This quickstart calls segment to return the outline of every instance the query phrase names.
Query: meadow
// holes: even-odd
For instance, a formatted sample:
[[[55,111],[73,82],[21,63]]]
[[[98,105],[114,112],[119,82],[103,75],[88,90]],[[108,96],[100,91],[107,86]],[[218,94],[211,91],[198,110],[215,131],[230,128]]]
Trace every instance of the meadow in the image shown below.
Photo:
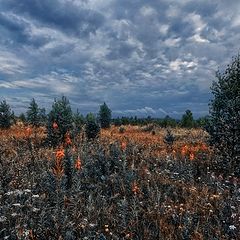
[[[35,128],[21,124],[17,124],[6,130],[0,130],[0,167],[1,171],[0,180],[0,239],[100,239],[182,239],[186,240],[219,239],[239,239],[240,215],[239,201],[240,202],[239,178],[231,175],[227,176],[218,172],[216,167],[217,161],[213,148],[208,145],[208,134],[200,129],[184,129],[180,128],[170,129],[175,138],[172,143],[166,142],[166,129],[152,126],[132,126],[116,127],[101,130],[99,138],[90,141],[86,139],[84,132],[77,134],[66,134],[64,143],[54,148],[45,143],[46,129],[42,127]]]

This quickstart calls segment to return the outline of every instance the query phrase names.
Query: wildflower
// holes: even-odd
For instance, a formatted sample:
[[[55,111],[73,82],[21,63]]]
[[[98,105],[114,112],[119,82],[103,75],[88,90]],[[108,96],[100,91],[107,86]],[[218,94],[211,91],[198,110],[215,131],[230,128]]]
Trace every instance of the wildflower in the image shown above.
[[[123,151],[125,151],[127,147],[127,143],[126,142],[122,142],[121,145],[122,152]]]
[[[62,164],[62,160],[60,159],[56,159],[56,161],[55,165],[53,169],[53,174],[57,176],[55,177],[61,178],[62,174],[63,176],[64,170]]]
[[[182,156],[185,156],[187,152],[188,148],[188,146],[186,145],[182,147],[181,152]]]
[[[64,151],[63,149],[59,149],[61,150],[57,150],[55,154],[55,155],[57,159],[61,159],[65,156]]]
[[[26,136],[30,137],[31,133],[32,135],[32,130],[29,126],[26,130]]]
[[[203,143],[201,147],[201,148],[203,151],[207,151],[208,149],[206,145],[206,144]]]
[[[65,137],[65,141],[66,145],[71,145],[72,141],[71,142],[70,134],[68,133],[66,133]]]
[[[55,166],[54,166],[53,170],[53,174],[57,176],[59,179],[63,174],[64,170],[62,164],[62,158],[65,156],[64,151],[63,149],[58,149],[60,150],[57,150],[55,154],[56,158]]]
[[[109,225],[105,225],[104,228],[105,226],[105,232],[109,232]]]
[[[194,153],[190,153],[190,157],[189,158],[190,160],[194,160],[194,156],[195,158]]]
[[[58,125],[55,121],[53,124],[53,129],[56,129],[54,130],[58,129]]]
[[[231,230],[235,230],[236,228],[236,226],[232,225],[230,225],[229,228]]]
[[[134,181],[132,185],[132,191],[135,195],[136,194],[140,192],[140,189],[137,185],[136,181]]]
[[[78,157],[75,163],[75,169],[80,170],[81,168],[81,161],[79,157]]]

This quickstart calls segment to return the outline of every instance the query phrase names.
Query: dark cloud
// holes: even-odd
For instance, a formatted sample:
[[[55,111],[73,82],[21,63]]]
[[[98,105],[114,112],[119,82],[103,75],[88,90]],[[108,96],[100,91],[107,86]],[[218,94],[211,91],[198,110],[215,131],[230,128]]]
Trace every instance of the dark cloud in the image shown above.
[[[239,50],[238,44],[240,36],[240,3],[234,0],[230,1],[216,0],[211,1],[175,0],[148,1],[138,0],[134,1],[124,0],[119,1],[91,0],[84,1],[78,0],[0,0],[0,95],[8,100],[17,111],[22,111],[31,98],[35,97],[39,104],[49,108],[54,98],[64,94],[69,97],[74,109],[78,108],[84,113],[91,111],[97,111],[99,105],[105,100],[113,110],[114,114],[144,115],[162,116],[166,114],[179,117],[188,108],[193,110],[195,116],[207,114],[211,83],[215,78],[215,72],[218,67],[223,68]]]
[[[89,33],[95,33],[98,28],[102,25],[104,21],[104,17],[99,13],[90,9],[86,9],[75,6],[72,1],[50,0],[23,0],[21,1],[15,0],[4,1],[4,5],[7,9],[11,9],[14,13],[26,15],[36,20],[51,26],[57,27],[64,31],[77,34],[81,37],[88,36]]]

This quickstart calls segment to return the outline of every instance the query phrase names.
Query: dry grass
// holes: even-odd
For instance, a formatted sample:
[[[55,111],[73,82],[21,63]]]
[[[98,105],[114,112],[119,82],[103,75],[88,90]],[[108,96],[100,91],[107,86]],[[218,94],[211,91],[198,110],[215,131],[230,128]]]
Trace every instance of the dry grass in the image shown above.
[[[192,130],[176,129],[172,131],[177,138],[172,148],[168,148],[163,141],[165,130],[155,129],[155,135],[138,127],[125,127],[125,133],[119,133],[119,129],[115,127],[102,131],[100,139],[93,142],[87,142],[83,136],[75,136],[67,141],[63,146],[53,149],[41,144],[45,137],[45,128],[34,129],[22,126],[14,126],[9,130],[0,132],[1,139],[0,148],[0,167],[2,171],[0,178],[0,239],[173,239],[238,239],[240,214],[239,205],[239,178],[228,176],[224,178],[213,171],[215,157],[206,143],[206,133],[201,130]]]

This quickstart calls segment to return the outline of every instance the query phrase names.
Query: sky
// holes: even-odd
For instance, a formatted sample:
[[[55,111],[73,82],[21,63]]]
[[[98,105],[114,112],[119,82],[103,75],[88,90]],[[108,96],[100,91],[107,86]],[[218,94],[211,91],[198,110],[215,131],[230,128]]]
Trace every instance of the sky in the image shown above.
[[[197,118],[208,114],[208,103],[212,97],[210,87],[216,78],[215,74],[218,69],[223,70],[239,51],[240,29],[240,0],[100,0],[0,0],[0,100],[5,99],[16,113],[24,112],[33,97],[40,107],[44,107],[49,111],[55,98],[60,98],[63,94],[69,98],[73,110],[79,109],[80,113],[97,112],[100,104],[105,101],[111,109],[114,116],[130,115],[160,117],[167,115],[178,118],[189,108]]]

